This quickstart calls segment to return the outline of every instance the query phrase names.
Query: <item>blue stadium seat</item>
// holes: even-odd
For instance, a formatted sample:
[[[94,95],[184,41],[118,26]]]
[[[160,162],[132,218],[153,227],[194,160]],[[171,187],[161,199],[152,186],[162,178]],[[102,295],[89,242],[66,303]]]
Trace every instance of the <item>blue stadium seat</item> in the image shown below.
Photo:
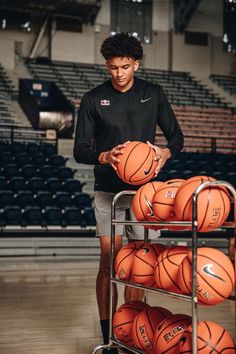
[[[14,159],[11,153],[12,152],[7,151],[5,152],[0,152],[0,164],[2,165],[11,164],[9,163],[14,163]]]
[[[0,190],[0,208],[5,208],[3,207],[15,205],[15,200],[13,191],[9,190]]]
[[[50,164],[54,167],[58,167],[66,165],[65,164],[65,158],[63,156],[55,154],[51,154],[53,155],[49,156],[48,160],[49,164]]]
[[[22,152],[20,153],[15,156],[15,160],[18,165],[20,166],[28,164],[31,164],[31,160],[27,153],[26,152]]]
[[[43,165],[47,164],[47,160],[45,156],[42,152],[38,152],[40,153],[37,153],[32,156],[32,160],[33,164],[37,166],[38,167],[42,166]]]
[[[9,179],[9,187],[15,192],[17,192],[21,190],[27,190],[28,188],[28,186],[25,181],[25,178],[21,176],[14,176]]]
[[[58,226],[63,224],[63,218],[62,213],[60,208],[55,206],[47,206],[46,208],[45,206],[44,218],[46,226],[51,225],[58,225]]]
[[[69,207],[73,205],[74,204],[74,200],[71,197],[70,193],[65,191],[57,191],[54,196],[54,200],[57,206],[59,206],[61,208]]]
[[[92,206],[92,202],[93,198],[87,193],[83,192],[76,192],[75,194],[74,192],[74,197],[75,205],[80,208],[83,209],[87,207],[91,207]]]
[[[9,188],[8,183],[8,179],[4,176],[0,176],[0,190],[5,190]]]
[[[41,177],[35,176],[37,177],[34,177],[30,178],[28,184],[29,188],[33,193],[37,193],[39,191],[45,191],[46,188],[45,185],[44,179]]]
[[[18,165],[14,163],[12,163],[5,165],[3,168],[3,173],[6,177],[10,178],[10,177],[19,175],[20,173],[20,171]]]
[[[42,165],[39,169],[39,175],[45,179],[47,179],[51,177],[56,177],[56,173],[54,168],[51,166],[47,164],[46,165]]]
[[[80,181],[73,178],[67,178],[69,179],[65,180],[64,184],[65,190],[71,193],[80,192],[82,192],[82,189],[85,184],[86,186],[86,183],[81,183]]]
[[[62,182],[59,178],[55,177],[51,177],[47,179],[45,183],[47,188],[50,192],[54,193],[58,191],[63,191],[64,187],[63,188]]]
[[[57,153],[57,149],[55,145],[49,143],[45,143],[43,144],[42,145],[42,150],[46,157],[48,157]]]
[[[41,145],[38,144],[33,142],[29,142],[26,146],[26,150],[28,155],[32,157],[34,155],[38,153],[42,152],[42,150]]]
[[[27,179],[29,179],[33,177],[37,176],[38,172],[38,170],[36,166],[32,164],[27,164],[22,166],[21,171],[22,175]]]
[[[26,190],[24,191],[18,191],[16,195],[15,200],[17,204],[18,205],[22,208],[24,209],[27,206],[31,206],[35,205],[35,202],[32,191]]]
[[[10,150],[9,144],[7,142],[1,141],[0,142],[0,152],[3,153],[1,152],[6,152]]]
[[[36,194],[36,198],[35,200],[36,202],[40,207],[45,209],[48,206],[55,206],[55,202],[53,198],[51,193],[48,191],[38,191]]]
[[[73,178],[74,172],[70,167],[65,166],[61,166],[57,168],[57,173],[56,171],[57,176],[63,180],[64,181],[69,178]]]
[[[2,214],[5,225],[17,225],[21,226],[22,224],[22,215],[21,208],[18,206],[6,206],[3,211]]]
[[[29,226],[36,225],[43,226],[43,215],[42,210],[40,207],[36,206],[27,206],[24,211],[22,216],[23,218],[24,225]]]
[[[11,145],[11,149],[12,155],[17,155],[17,154],[25,152],[26,147],[24,143],[14,141]]]
[[[71,225],[77,226],[75,225],[81,226],[82,224],[82,216],[81,211],[79,208],[67,206],[66,208],[65,206],[63,217],[65,226],[73,226]]]

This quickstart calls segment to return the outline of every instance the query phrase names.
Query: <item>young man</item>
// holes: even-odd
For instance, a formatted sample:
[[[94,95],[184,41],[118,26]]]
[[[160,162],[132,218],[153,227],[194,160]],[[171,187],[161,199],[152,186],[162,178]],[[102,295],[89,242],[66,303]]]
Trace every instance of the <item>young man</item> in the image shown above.
[[[119,179],[116,173],[116,164],[119,160],[119,156],[127,141],[138,141],[147,142],[154,147],[159,162],[156,175],[169,158],[181,150],[183,146],[183,135],[172,109],[161,87],[135,77],[135,73],[143,56],[143,50],[139,40],[125,33],[120,33],[109,37],[102,42],[101,52],[106,61],[106,65],[111,79],[105,82],[84,95],[81,102],[76,129],[74,151],[74,157],[77,162],[94,165],[95,183],[95,213],[97,224],[97,234],[100,238],[101,250],[100,265],[97,278],[97,298],[102,331],[104,339],[104,344],[109,342],[109,298],[110,276],[110,244],[111,222],[111,203],[115,194],[123,190],[134,189],[132,185],[126,184]],[[154,145],[157,124],[161,128],[168,142],[164,149]],[[124,214],[130,203],[130,198],[117,204],[118,209],[115,217],[124,219]],[[116,252],[122,247],[122,225],[116,226],[115,248]],[[118,353],[115,349],[110,350],[106,349],[102,353]]]

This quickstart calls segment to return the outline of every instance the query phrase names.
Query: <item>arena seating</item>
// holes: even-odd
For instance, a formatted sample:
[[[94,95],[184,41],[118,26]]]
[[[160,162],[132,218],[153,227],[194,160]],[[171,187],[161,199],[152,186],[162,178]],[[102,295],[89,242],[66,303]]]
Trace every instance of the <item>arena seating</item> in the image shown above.
[[[101,83],[109,77],[106,67],[103,65],[96,65],[77,63],[70,63],[54,61],[49,63],[43,63],[41,64],[34,60],[26,60],[25,62],[32,75],[36,78],[47,79],[47,80],[51,78],[54,81],[67,97],[72,99],[77,96],[81,98],[85,92]],[[137,76],[162,85],[171,103],[178,105],[188,105],[204,107],[228,107],[224,100],[215,94],[205,86],[200,83],[188,73],[184,72],[177,72],[160,70],[144,69],[143,68],[138,71]]]
[[[80,227],[95,226],[94,211],[92,205],[92,197],[81,190],[85,184],[73,178],[75,171],[66,165],[66,159],[62,156],[57,154],[54,145],[47,143],[32,143],[14,142],[11,144],[0,140],[0,159],[1,163],[0,172],[0,227],[13,226],[25,227],[34,225],[40,228],[46,228],[50,226],[57,226],[67,228],[74,226]]]
[[[223,75],[219,75],[213,74],[209,76],[211,77],[210,78],[231,95],[235,97],[236,99],[236,76]]]

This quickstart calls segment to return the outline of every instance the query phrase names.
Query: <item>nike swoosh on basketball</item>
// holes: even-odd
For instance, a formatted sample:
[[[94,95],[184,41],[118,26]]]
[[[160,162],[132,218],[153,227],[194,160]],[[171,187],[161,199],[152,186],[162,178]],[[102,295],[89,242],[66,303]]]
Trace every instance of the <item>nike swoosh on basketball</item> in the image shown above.
[[[148,170],[144,169],[144,174],[147,175],[149,174],[152,168],[153,164],[153,158],[150,166]]]
[[[219,276],[211,269],[213,266],[213,264],[207,264],[207,265],[203,267],[203,271],[207,274],[212,276],[218,279],[223,281],[224,282],[226,281]]]
[[[146,196],[145,194],[144,198],[148,207],[150,211],[151,212],[147,214],[148,216],[153,217],[154,217],[153,208],[152,210],[152,205]]]
[[[141,103],[144,103],[152,99],[152,97],[148,97],[150,98],[142,99],[141,97]]]

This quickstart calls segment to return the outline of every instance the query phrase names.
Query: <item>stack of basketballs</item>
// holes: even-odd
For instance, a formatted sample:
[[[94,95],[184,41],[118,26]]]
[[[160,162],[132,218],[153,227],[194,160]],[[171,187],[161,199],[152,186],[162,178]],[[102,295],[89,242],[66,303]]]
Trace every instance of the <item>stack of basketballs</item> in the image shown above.
[[[196,176],[186,180],[176,179],[165,182],[148,182],[154,175],[157,164],[154,158],[153,150],[146,144],[139,142],[131,142],[126,147],[118,165],[118,175],[128,183],[137,184],[144,184],[137,191],[132,202],[132,208],[137,221],[192,221],[192,205],[193,193],[201,183],[215,180],[207,176]],[[168,309],[157,306],[152,306],[139,301],[131,301],[125,303],[116,310],[113,319],[113,330],[115,337],[127,345],[137,348],[144,353],[155,354],[192,353],[192,317],[185,314],[173,314]],[[192,250],[185,246],[173,246],[169,247],[160,243],[145,243],[141,241],[129,243],[120,249],[115,260],[115,271],[118,279],[139,284],[146,288],[158,288],[171,293],[192,295]],[[232,294],[235,283],[235,271],[231,261],[222,251],[209,247],[198,247],[197,252],[197,299],[199,304],[211,306],[221,303]],[[230,199],[228,191],[222,186],[209,186],[199,193],[197,207],[197,227],[199,232],[211,231],[223,224],[227,218],[230,210]],[[197,352],[204,354],[217,353],[235,354],[236,347],[230,333],[219,324],[209,321],[198,321],[197,326]],[[177,230],[184,227],[172,224],[168,229]],[[158,229],[162,227],[154,225],[144,227]]]
[[[115,337],[127,345],[136,347],[146,353],[156,354],[167,353],[191,353],[192,339],[192,318],[185,314],[172,314],[168,309],[161,307],[152,307],[142,302],[132,301],[123,304],[115,313],[113,319],[113,329]],[[129,243],[121,248],[116,257],[115,262],[116,276],[121,280],[142,285],[146,288],[158,288],[172,293],[191,295],[192,291],[192,251],[186,246],[173,246],[169,247],[159,243],[143,243],[139,241]],[[197,296],[199,304],[208,305],[215,305],[221,303],[231,295],[235,282],[235,275],[233,266],[230,260],[222,251],[209,247],[200,247],[197,251]],[[220,353],[235,354],[236,348],[230,333],[217,323],[209,321],[199,321],[197,345],[199,353]]]

